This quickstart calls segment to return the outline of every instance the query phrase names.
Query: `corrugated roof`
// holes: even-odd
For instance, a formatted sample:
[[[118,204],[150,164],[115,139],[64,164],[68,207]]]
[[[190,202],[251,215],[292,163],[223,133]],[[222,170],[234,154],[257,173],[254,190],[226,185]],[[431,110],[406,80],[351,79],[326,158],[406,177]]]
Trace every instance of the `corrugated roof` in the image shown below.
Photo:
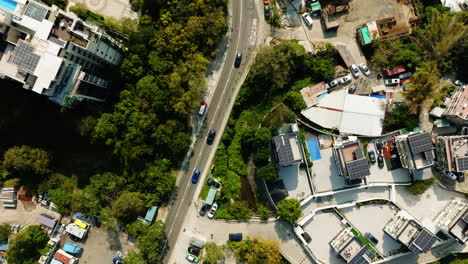
[[[52,229],[54,228],[57,222],[58,221],[54,218],[46,214],[41,214],[38,219],[39,224],[43,225]]]
[[[148,222],[152,223],[156,215],[158,210],[158,206],[151,206],[147,211],[145,218]]]
[[[213,204],[217,193],[217,190],[213,188],[210,188],[210,189],[205,202],[206,204],[211,205]]]
[[[73,256],[70,255],[64,251],[60,249],[54,254],[54,259],[55,259],[65,264],[69,264],[72,263]]]

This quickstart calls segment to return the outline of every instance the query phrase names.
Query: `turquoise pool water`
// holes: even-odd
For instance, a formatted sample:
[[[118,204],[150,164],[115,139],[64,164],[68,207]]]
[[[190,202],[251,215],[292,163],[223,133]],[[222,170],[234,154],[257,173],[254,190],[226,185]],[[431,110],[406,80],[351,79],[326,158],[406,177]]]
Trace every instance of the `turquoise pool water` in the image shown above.
[[[318,142],[317,138],[312,138],[307,140],[307,145],[310,156],[311,161],[321,160],[320,148]]]
[[[2,8],[10,12],[14,12],[17,5],[17,3],[15,1],[11,0],[0,0],[0,8]]]

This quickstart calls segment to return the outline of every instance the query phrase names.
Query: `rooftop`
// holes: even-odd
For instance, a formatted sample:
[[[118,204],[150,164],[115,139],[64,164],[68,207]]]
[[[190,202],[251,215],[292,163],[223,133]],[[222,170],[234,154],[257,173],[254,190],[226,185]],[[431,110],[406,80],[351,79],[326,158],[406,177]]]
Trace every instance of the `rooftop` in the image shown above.
[[[300,92],[303,97],[305,103],[307,107],[310,107],[315,105],[318,104],[319,100],[319,95],[326,93],[327,91],[325,87],[325,82],[321,82],[313,86],[306,87],[300,90]]]
[[[462,87],[457,87],[454,92],[450,103],[448,108],[446,110],[445,115],[450,115],[457,116],[465,120],[468,116],[468,89],[465,88],[468,86],[460,86]]]
[[[299,143],[298,134],[294,132],[291,133],[287,133],[277,136],[273,137],[273,146],[276,160],[280,166],[284,167],[299,163],[302,161],[302,156]]]

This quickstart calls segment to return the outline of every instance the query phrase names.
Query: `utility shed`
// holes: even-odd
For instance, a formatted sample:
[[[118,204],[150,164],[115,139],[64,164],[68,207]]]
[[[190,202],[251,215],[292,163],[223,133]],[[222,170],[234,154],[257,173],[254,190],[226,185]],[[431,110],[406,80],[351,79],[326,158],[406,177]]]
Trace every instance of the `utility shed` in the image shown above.
[[[217,192],[217,190],[213,188],[210,188],[209,192],[206,199],[205,203],[211,206],[212,205],[213,205]]]
[[[54,218],[44,213],[40,215],[38,220],[39,224],[47,227],[51,229],[53,229],[55,226],[57,222],[58,221]]]

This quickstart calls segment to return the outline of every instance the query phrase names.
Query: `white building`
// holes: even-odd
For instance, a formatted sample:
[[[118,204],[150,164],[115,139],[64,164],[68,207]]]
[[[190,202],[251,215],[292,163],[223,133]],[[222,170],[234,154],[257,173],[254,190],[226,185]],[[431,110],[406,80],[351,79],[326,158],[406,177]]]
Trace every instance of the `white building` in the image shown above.
[[[120,44],[106,34],[96,26],[84,22],[72,13],[67,13],[55,6],[49,7],[33,0],[0,0],[0,77],[14,80],[23,84],[23,88],[48,96],[52,100],[62,105],[71,106],[74,102],[83,100],[104,101],[107,95],[110,84],[108,70],[119,65],[123,58],[123,50]]]

